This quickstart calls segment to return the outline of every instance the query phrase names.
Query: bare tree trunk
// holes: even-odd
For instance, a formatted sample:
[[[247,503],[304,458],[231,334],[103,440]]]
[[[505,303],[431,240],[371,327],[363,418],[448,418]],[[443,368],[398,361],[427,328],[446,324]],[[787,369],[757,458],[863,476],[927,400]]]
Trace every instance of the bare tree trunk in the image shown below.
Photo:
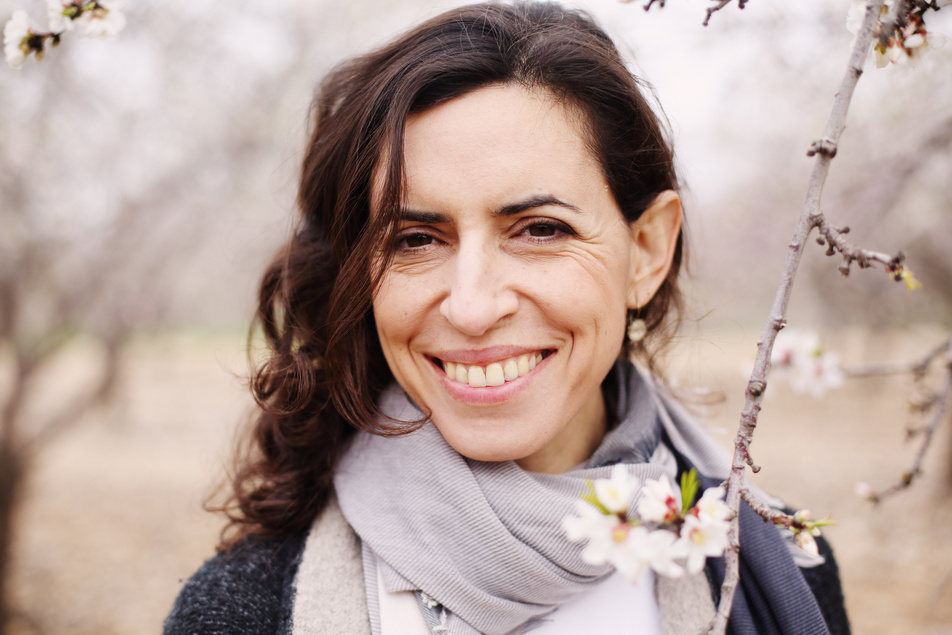
[[[3,443],[0,447],[0,635],[6,634],[12,613],[12,608],[9,602],[9,591],[8,586],[11,563],[13,532],[18,493],[22,482],[24,459],[15,448]]]
[[[117,328],[104,341],[106,359],[97,384],[90,389],[77,395],[56,412],[37,425],[31,436],[25,436],[23,428],[23,410],[33,374],[63,343],[57,343],[32,357],[15,354],[12,387],[6,402],[0,408],[0,635],[8,633],[14,612],[10,602],[9,583],[18,498],[30,459],[48,443],[79,420],[93,408],[105,402],[112,396],[122,362],[121,349],[128,331]]]

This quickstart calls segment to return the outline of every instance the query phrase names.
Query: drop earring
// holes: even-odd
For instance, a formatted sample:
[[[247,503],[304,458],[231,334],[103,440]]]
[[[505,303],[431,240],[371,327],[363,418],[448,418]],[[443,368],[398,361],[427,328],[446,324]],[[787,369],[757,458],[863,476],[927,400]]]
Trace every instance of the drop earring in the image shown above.
[[[637,316],[637,309],[630,313],[628,322],[627,331],[628,340],[632,343],[637,343],[643,340],[647,334],[647,326],[645,320]]]

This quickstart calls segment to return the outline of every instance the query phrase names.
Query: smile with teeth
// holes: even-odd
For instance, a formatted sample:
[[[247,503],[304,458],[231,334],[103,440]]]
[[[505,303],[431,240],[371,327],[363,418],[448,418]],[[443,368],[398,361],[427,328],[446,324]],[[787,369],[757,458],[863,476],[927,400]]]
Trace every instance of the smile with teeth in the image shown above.
[[[499,386],[524,376],[533,370],[544,358],[543,352],[536,352],[517,356],[483,366],[449,362],[443,362],[443,368],[448,378],[454,381],[466,384],[474,388],[492,387]]]

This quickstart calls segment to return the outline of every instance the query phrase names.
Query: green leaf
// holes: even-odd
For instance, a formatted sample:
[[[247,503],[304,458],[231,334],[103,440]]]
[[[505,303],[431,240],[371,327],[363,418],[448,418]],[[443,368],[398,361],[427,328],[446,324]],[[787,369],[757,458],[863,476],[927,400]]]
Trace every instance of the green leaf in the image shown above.
[[[682,515],[685,515],[690,510],[694,503],[695,498],[700,488],[700,482],[695,468],[692,468],[691,470],[682,474],[680,484],[681,488],[682,506]]]
[[[592,479],[586,479],[586,485],[589,493],[580,495],[581,499],[591,504],[604,514],[607,515],[613,515],[599,500],[596,493]]]

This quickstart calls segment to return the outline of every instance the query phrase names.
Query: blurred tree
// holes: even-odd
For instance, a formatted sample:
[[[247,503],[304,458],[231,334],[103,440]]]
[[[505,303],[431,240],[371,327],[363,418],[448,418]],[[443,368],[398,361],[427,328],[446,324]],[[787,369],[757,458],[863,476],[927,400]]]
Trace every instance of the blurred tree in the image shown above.
[[[41,62],[18,71],[0,70],[0,303],[0,366],[4,379],[0,402],[0,633],[11,614],[5,582],[8,578],[17,505],[31,461],[48,443],[111,394],[122,376],[122,346],[135,330],[196,320],[227,322],[243,309],[242,301],[232,300],[227,308],[195,302],[196,296],[249,298],[227,277],[235,262],[216,258],[215,248],[234,238],[254,244],[241,249],[251,271],[272,248],[275,238],[242,236],[240,226],[253,211],[268,207],[269,178],[285,153],[281,103],[297,84],[289,78],[292,58],[303,53],[305,37],[289,14],[250,7],[223,16],[210,5],[133,6],[128,30],[115,42],[66,41]],[[97,347],[102,363],[86,368],[78,386],[60,387],[49,370],[78,338]],[[293,94],[303,126],[306,99]],[[238,278],[254,279],[239,266]]]
[[[902,284],[888,284],[880,270],[854,271],[847,280],[836,272],[840,260],[823,258],[824,248],[814,245],[806,252],[801,271],[808,283],[799,286],[792,316],[802,322],[831,325],[849,323],[881,327],[928,321],[952,325],[952,287],[947,283],[950,270],[947,245],[952,238],[951,198],[946,176],[952,169],[952,119],[948,114],[952,85],[944,79],[952,59],[952,48],[946,44],[952,17],[947,9],[931,14],[928,26],[938,31],[927,50],[915,62],[878,69],[870,60],[855,95],[824,200],[824,211],[833,224],[851,226],[853,242],[891,253],[901,249],[924,289],[910,295]],[[700,245],[706,268],[698,272],[700,292],[713,302],[733,297],[724,312],[742,321],[776,283],[789,225],[800,207],[811,161],[805,154],[811,132],[821,128],[830,93],[843,71],[831,62],[844,58],[851,35],[845,29],[846,2],[776,7],[773,12],[718,13],[716,26],[743,38],[743,51],[756,52],[759,62],[725,76],[722,96],[711,106],[718,135],[738,157],[730,163],[735,168],[719,195],[709,200]],[[753,259],[765,265],[752,272],[749,264]],[[736,99],[736,95],[758,94],[756,99]],[[724,244],[738,245],[738,249],[723,249]]]

